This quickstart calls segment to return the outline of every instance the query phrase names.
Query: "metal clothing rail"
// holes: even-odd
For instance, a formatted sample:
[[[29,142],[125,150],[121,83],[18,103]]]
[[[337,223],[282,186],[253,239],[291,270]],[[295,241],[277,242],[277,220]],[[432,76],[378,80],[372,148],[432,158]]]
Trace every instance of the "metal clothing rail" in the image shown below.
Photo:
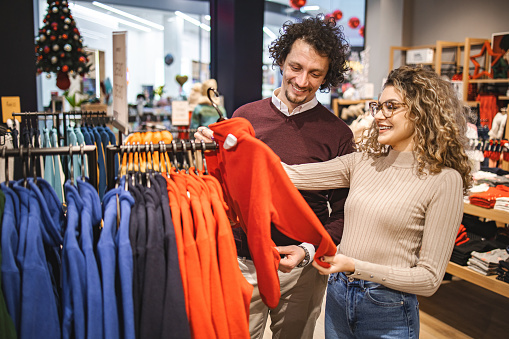
[[[13,118],[14,117],[16,116],[25,117],[31,118],[29,117],[36,117],[45,116],[43,117],[50,116],[55,116],[56,120],[56,126],[53,126],[56,128],[57,132],[57,138],[59,141],[62,140],[62,136],[60,134],[60,129],[58,128],[60,124],[60,114],[62,114],[62,112],[24,112],[20,113],[12,113]]]
[[[108,145],[106,148],[106,161],[107,177],[108,189],[114,188],[113,187],[117,173],[114,173],[115,164],[114,155],[118,153],[158,152],[163,151],[171,153],[176,152],[178,153],[190,151],[198,151],[215,150],[218,148],[217,143],[213,142],[209,143],[201,142],[196,142],[193,140],[183,140],[175,141],[175,140],[170,144],[160,143],[154,144],[144,143],[146,144],[132,145]],[[118,160],[122,163],[122,158]]]
[[[82,146],[63,147],[47,148],[21,147],[17,149],[8,149],[4,146],[0,151],[0,157],[25,157],[55,155],[79,155],[83,154],[88,156],[89,177],[89,181],[96,189],[98,188],[97,173],[97,158],[96,147],[93,145],[86,145]]]

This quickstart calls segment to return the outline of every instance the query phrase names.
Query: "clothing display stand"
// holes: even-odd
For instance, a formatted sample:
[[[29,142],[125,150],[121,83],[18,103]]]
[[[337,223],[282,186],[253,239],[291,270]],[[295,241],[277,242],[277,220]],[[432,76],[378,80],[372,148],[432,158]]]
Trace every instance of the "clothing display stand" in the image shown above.
[[[0,150],[0,156],[5,158],[10,157],[17,157],[26,158],[51,155],[67,155],[72,157],[74,155],[80,155],[82,156],[87,155],[88,159],[89,175],[89,181],[97,190],[98,186],[97,173],[97,162],[96,147],[92,145],[86,145],[82,146],[65,147],[47,148],[21,147],[17,149],[6,149],[5,147]]]
[[[151,152],[185,153],[188,151],[203,150],[201,151],[213,150],[217,149],[217,145],[215,142],[207,143],[195,143],[194,140],[181,140],[178,142],[175,141],[168,145],[163,143],[153,144],[125,145],[116,146],[110,145],[106,147],[106,168],[110,169],[114,167],[115,162],[114,157],[117,153],[153,153]],[[107,174],[108,190],[114,187],[116,172],[109,170]]]

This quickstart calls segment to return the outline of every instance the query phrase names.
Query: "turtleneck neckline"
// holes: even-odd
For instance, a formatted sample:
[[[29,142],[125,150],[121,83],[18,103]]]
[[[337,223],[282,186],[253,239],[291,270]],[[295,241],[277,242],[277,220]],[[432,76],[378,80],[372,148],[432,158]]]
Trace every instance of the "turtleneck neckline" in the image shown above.
[[[390,149],[388,155],[385,157],[384,162],[385,162],[391,166],[396,167],[410,168],[415,166],[416,162],[414,154],[414,152],[410,151],[403,152],[397,151],[393,149]]]

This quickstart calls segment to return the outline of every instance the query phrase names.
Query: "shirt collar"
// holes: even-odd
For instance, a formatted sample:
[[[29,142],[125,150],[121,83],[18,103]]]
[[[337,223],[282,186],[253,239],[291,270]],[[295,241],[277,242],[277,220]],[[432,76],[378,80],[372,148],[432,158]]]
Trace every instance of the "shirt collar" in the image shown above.
[[[278,88],[276,89],[275,89],[272,95],[272,102],[276,107],[280,111],[287,116],[296,115],[294,114],[302,113],[315,107],[318,103],[318,101],[315,94],[312,100],[296,107],[292,112],[289,112],[289,109],[277,96],[282,88]]]

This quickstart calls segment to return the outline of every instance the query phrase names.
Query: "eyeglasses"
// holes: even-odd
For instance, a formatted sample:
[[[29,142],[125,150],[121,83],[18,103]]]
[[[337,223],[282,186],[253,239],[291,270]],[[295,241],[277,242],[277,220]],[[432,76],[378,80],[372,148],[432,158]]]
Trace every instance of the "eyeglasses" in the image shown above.
[[[408,105],[404,103],[402,103],[389,101],[387,102],[380,103],[376,102],[370,102],[369,104],[369,108],[370,114],[374,117],[377,113],[377,112],[381,110],[385,118],[390,118],[394,115],[394,111],[401,107],[406,106]]]

